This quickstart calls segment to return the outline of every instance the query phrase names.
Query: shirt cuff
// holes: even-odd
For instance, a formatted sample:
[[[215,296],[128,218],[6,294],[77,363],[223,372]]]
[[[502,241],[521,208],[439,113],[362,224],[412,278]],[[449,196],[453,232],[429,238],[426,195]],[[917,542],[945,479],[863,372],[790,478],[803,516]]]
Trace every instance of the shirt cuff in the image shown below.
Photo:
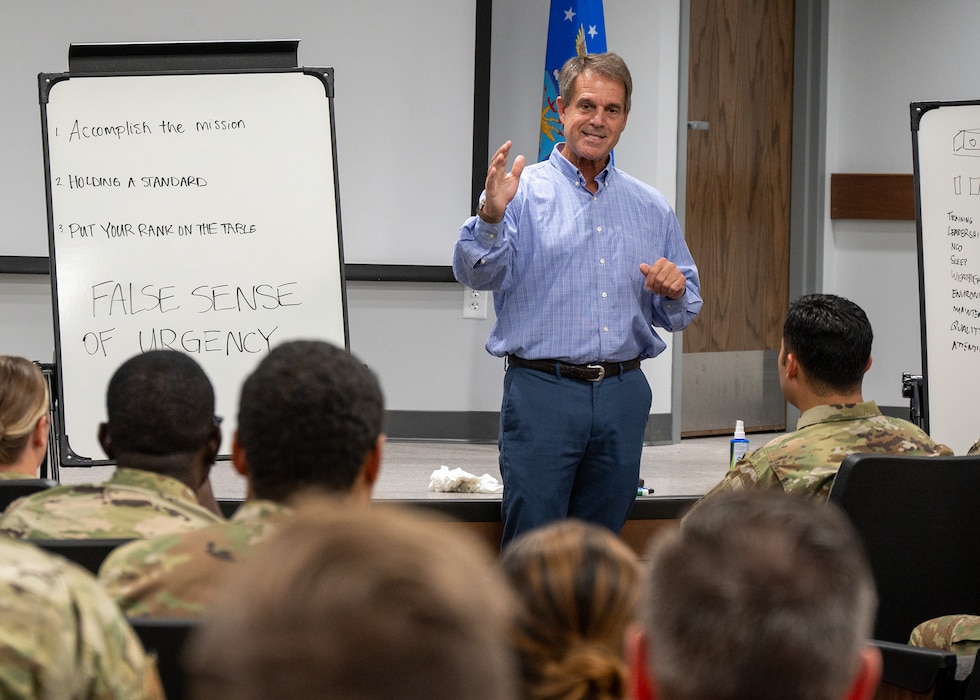
[[[475,216],[474,239],[488,248],[492,248],[498,245],[501,239],[504,230],[505,220],[494,224],[488,223],[478,216]]]

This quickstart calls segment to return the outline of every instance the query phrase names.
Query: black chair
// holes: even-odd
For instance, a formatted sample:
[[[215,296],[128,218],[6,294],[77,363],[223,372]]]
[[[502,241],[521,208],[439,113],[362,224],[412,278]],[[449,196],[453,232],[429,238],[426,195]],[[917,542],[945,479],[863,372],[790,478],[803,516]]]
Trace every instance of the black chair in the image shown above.
[[[980,662],[980,650],[978,650],[973,663],[972,671],[964,683],[963,691],[959,700],[980,700],[980,665],[977,664]]]
[[[167,619],[129,618],[129,622],[141,640],[146,651],[155,655],[161,679],[167,700],[179,700],[186,697],[185,675],[181,661],[181,655],[185,643],[200,624],[198,620],[188,619]]]
[[[980,456],[931,457],[869,454],[852,454],[844,459],[828,498],[847,513],[864,542],[878,590],[879,604],[873,639],[906,644],[913,628],[923,621],[946,614],[980,613]]]
[[[236,500],[217,500],[219,508],[223,517],[230,519],[244,502],[244,500],[238,499]]]
[[[15,500],[23,496],[29,495],[58,485],[58,482],[52,479],[42,478],[27,478],[25,479],[8,479],[0,480],[0,511],[4,510],[7,506]]]
[[[107,556],[118,546],[133,541],[130,537],[122,539],[35,539],[25,540],[41,548],[64,557],[80,565],[92,573],[97,574],[100,566]]]
[[[879,700],[897,700],[901,698],[930,698],[934,700],[955,700],[959,697],[960,685],[955,680],[957,657],[953,653],[911,646],[904,644],[874,640],[872,643],[881,651],[883,664],[881,685],[875,697]]]

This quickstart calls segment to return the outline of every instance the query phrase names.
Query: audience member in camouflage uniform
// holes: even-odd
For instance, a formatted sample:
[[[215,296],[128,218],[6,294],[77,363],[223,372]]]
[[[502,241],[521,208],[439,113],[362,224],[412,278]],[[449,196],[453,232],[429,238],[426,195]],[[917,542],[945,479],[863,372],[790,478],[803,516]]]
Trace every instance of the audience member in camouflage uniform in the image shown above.
[[[25,358],[13,356],[0,356],[0,479],[14,479],[35,478],[46,453],[49,427],[49,403],[47,383],[37,365]]]
[[[935,443],[924,431],[909,421],[882,415],[874,401],[865,401],[862,396],[863,375],[871,366],[872,329],[864,311],[851,301],[829,294],[814,294],[799,298],[789,308],[778,358],[779,381],[784,397],[802,412],[795,431],[775,438],[764,446],[746,455],[705,497],[744,487],[777,488],[826,500],[842,460],[850,453],[889,453],[919,455],[951,455],[952,451],[945,445]]]
[[[383,441],[383,396],[375,374],[347,351],[320,341],[294,341],[275,347],[246,380],[241,391],[237,429],[232,450],[233,465],[248,481],[248,499],[227,523],[184,534],[154,538],[125,545],[111,554],[100,569],[100,580],[128,616],[195,618],[204,615],[221,592],[224,579],[238,571],[239,563],[254,543],[266,537],[277,522],[291,513],[288,502],[303,490],[314,488],[367,505],[380,468]]]
[[[513,595],[496,564],[495,551],[473,533],[399,505],[355,507],[322,497],[297,500],[295,514],[268,540],[257,546],[189,644],[186,665],[193,697],[199,700],[236,700],[350,698],[361,700],[511,700],[522,697],[517,688],[514,651],[506,636],[516,608]]]
[[[974,657],[980,648],[980,615],[957,614],[934,618],[918,625],[913,630],[909,641],[910,645],[953,652],[958,655]]]
[[[198,503],[195,492],[206,483],[220,443],[220,430],[214,417],[214,395],[212,385],[199,365],[187,355],[171,351],[155,351],[134,356],[119,367],[108,384],[106,400],[108,421],[99,426],[99,440],[107,456],[120,464],[106,483],[56,487],[16,500],[0,516],[0,532],[9,536],[34,539],[136,538],[195,529],[222,519]]]
[[[0,538],[0,697],[9,700],[32,700],[36,698],[85,698],[89,700],[119,700],[162,699],[163,694],[155,664],[146,656],[138,639],[116,607],[89,573],[59,557],[54,556],[26,543]]]
[[[653,540],[646,557],[646,573],[640,598],[639,624],[627,634],[633,700],[677,700],[739,698],[765,700],[813,698],[859,700],[874,697],[883,666],[879,650],[869,643],[876,612],[876,588],[862,543],[846,515],[836,506],[773,490],[744,490],[722,494],[691,513],[679,527]]]

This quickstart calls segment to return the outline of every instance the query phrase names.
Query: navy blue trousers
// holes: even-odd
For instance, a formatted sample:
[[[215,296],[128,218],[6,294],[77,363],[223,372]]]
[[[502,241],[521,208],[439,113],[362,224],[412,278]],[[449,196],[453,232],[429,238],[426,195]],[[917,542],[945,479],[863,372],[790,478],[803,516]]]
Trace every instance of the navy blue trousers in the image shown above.
[[[635,501],[645,429],[652,399],[650,386],[642,370],[635,370],[595,383],[557,376],[536,370],[510,366],[505,374],[499,441],[499,463],[503,484],[502,507],[503,532],[502,547],[519,534],[556,520],[578,518],[602,525],[619,534]]]

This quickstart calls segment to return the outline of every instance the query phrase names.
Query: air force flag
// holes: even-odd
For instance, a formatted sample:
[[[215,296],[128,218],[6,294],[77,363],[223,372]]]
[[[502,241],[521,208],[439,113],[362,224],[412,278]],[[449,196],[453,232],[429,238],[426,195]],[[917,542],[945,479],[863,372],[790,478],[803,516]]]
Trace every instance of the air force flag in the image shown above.
[[[559,94],[558,78],[561,67],[570,58],[576,55],[607,52],[602,0],[551,0],[541,116],[538,161],[544,160],[549,157],[555,143],[564,140],[557,108],[557,98]]]

